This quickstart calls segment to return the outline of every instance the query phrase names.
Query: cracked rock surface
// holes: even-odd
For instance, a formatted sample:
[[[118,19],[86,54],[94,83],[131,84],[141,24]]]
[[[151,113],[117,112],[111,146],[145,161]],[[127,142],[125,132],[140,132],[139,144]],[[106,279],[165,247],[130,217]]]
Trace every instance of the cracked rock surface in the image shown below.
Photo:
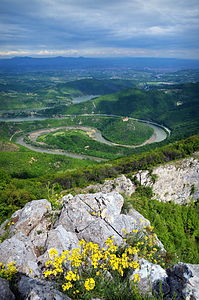
[[[199,199],[199,159],[191,157],[178,161],[159,166],[154,168],[152,172],[146,171],[139,171],[136,175],[137,179],[141,185],[151,186],[155,195],[154,198],[162,202],[174,201],[175,203],[183,205],[188,203],[193,200]]]
[[[132,209],[127,215],[121,213],[124,200],[122,196],[117,192],[103,193],[99,192],[94,194],[79,194],[75,196],[67,195],[62,198],[63,204],[62,210],[56,213],[56,222],[52,223],[55,213],[52,209],[50,203],[46,200],[31,201],[25,205],[23,209],[17,211],[11,217],[11,224],[8,228],[9,238],[4,241],[0,244],[0,261],[4,264],[8,263],[12,261],[16,261],[16,265],[19,270],[29,276],[37,276],[41,275],[40,267],[48,258],[48,250],[54,248],[60,252],[64,250],[70,250],[78,247],[78,242],[81,238],[102,245],[107,238],[114,236],[114,240],[119,246],[123,241],[124,228],[128,233],[135,229],[141,229],[151,223],[147,220],[135,210]],[[163,246],[157,238],[157,244],[163,248]]]
[[[91,241],[102,245],[107,238],[113,236],[115,241],[119,246],[123,241],[124,229],[127,233],[133,230],[141,230],[150,225],[150,222],[134,209],[130,209],[127,215],[122,213],[122,208],[124,201],[123,197],[117,192],[114,191],[109,193],[79,194],[75,196],[69,195],[62,197],[63,205],[61,211],[53,211],[49,202],[45,199],[32,201],[26,204],[23,208],[12,215],[9,222],[5,222],[0,229],[0,233],[7,232],[8,236],[0,245],[0,262],[6,264],[12,261],[16,261],[16,265],[19,271],[26,275],[18,280],[17,290],[22,300],[51,299],[55,299],[60,300],[69,298],[55,290],[46,282],[31,277],[41,277],[42,273],[41,269],[43,264],[48,258],[48,250],[55,248],[60,252],[64,250],[70,250],[78,247],[78,241],[83,238],[87,241]],[[141,279],[139,283],[139,288],[143,294],[147,294],[154,293],[156,296],[163,292],[165,300],[177,299],[195,300],[199,299],[198,289],[199,283],[199,266],[195,265],[179,263],[170,269],[165,271],[162,267],[151,263],[143,259],[140,262],[141,266],[140,270],[134,271],[140,274]],[[10,299],[15,299],[7,281],[1,279],[0,284],[1,295],[5,295],[3,299],[9,295]],[[164,252],[164,247],[157,238],[156,243]]]

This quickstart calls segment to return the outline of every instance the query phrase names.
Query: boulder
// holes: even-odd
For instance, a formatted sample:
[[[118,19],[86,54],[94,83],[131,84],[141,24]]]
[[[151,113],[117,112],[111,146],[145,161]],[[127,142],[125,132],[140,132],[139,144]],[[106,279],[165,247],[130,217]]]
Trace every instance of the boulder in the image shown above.
[[[117,192],[125,195],[130,196],[135,192],[135,186],[130,179],[129,179],[124,175],[122,175],[114,179],[106,180],[105,180],[103,184],[99,184],[91,185],[87,186],[84,190],[88,192],[92,190],[95,192],[109,193],[110,192]]]
[[[87,241],[92,241],[98,243],[102,245],[107,238],[114,235],[115,241],[119,244],[122,242],[123,229],[129,232],[135,228],[135,220],[130,216],[122,215],[121,211],[124,201],[122,196],[116,192],[106,193],[107,194],[101,193],[89,194],[80,194],[65,202],[64,208],[60,216],[58,224],[62,225],[66,230],[75,233],[79,239],[84,239]]]
[[[178,263],[171,268],[167,270],[167,277],[165,277],[163,281],[156,281],[153,287],[153,291],[156,296],[162,294],[165,300],[170,300],[174,299],[179,300],[183,299],[188,300],[199,300],[199,265],[190,264],[182,263]]]
[[[74,248],[77,248],[78,246],[79,241],[78,240],[76,234],[65,230],[65,229],[61,224],[54,229],[49,231],[47,240],[46,245],[46,249],[48,250],[52,248],[54,248],[61,252],[65,250],[70,250]]]
[[[123,243],[124,231],[128,233],[136,229],[143,229],[146,225],[150,225],[150,222],[137,212],[135,210],[131,210],[128,215],[121,214],[121,212],[124,201],[123,197],[117,192],[104,193],[98,192],[100,193],[88,194],[81,194],[68,198],[63,197],[64,207],[56,225],[62,225],[66,230],[76,234],[79,239],[84,239],[87,241],[91,241],[103,245],[104,242],[108,237],[113,236],[117,244]]]
[[[136,269],[130,277],[130,280],[133,280],[135,274],[138,274],[140,278],[140,281],[137,283],[139,291],[140,291],[142,295],[147,295],[151,296],[152,294],[154,284],[158,281],[159,282],[163,280],[167,277],[167,273],[166,272],[160,265],[154,264],[144,259],[142,259],[139,261],[140,267],[140,269]]]
[[[50,202],[45,199],[40,199],[42,200],[34,200],[30,202],[29,202],[21,209],[17,211],[12,215],[11,219],[10,234],[13,235],[17,233],[17,232],[21,232],[27,236],[31,233],[33,229],[35,229],[37,225],[41,226],[41,221],[42,223],[43,218],[45,218],[45,214],[51,211],[51,206]]]
[[[14,300],[16,299],[13,293],[10,288],[9,283],[9,281],[5,279],[1,278],[0,279],[0,299],[3,300]]]
[[[105,240],[109,237],[114,235],[117,241],[119,240],[122,241],[121,234],[116,231],[111,224],[117,219],[120,214],[123,203],[123,197],[119,194],[115,192],[104,194],[103,193],[89,194],[80,194],[74,197],[68,201],[64,203],[64,207],[59,218],[58,225],[62,225],[67,231],[70,231],[77,234],[78,239],[84,239],[87,241],[92,241],[98,243],[102,245]]]
[[[37,265],[37,257],[33,251],[33,247],[29,239],[22,233],[17,233],[17,234],[1,243],[0,246],[0,260],[4,265],[11,262],[15,261],[17,269],[20,271],[30,275],[40,275],[40,272]]]
[[[70,300],[70,298],[66,295],[55,289],[55,288],[52,284],[48,282],[43,280],[35,279],[24,276],[22,276],[16,285],[18,299],[27,300]]]

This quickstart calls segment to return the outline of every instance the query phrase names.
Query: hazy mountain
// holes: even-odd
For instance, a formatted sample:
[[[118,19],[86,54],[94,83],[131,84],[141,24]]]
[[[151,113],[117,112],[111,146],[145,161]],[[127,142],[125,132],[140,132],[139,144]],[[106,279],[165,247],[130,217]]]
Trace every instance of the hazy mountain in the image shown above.
[[[14,71],[22,72],[27,71],[42,71],[59,70],[63,70],[67,68],[130,68],[138,70],[170,71],[174,71],[186,69],[195,69],[199,68],[199,60],[186,59],[166,58],[146,58],[148,57],[140,58],[90,58],[80,57],[76,58],[72,57],[63,57],[59,57],[45,58],[21,57],[15,57],[8,59],[0,59],[0,67],[1,71],[5,71],[9,72]]]

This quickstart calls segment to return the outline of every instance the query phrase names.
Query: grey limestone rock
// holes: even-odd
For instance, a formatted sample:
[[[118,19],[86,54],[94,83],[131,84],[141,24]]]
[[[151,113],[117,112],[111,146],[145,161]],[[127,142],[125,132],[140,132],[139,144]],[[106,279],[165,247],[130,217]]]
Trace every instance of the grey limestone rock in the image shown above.
[[[25,300],[70,300],[70,298],[66,295],[56,290],[52,284],[48,282],[43,280],[35,279],[24,276],[23,275],[17,284],[17,292],[20,299]]]
[[[55,212],[51,210],[51,206],[47,200],[43,200],[33,201],[25,205],[24,208],[14,213],[11,218],[16,223],[11,226],[11,237],[0,244],[0,260],[5,264],[12,261],[16,261],[16,265],[20,271],[32,277],[41,275],[41,268],[48,257],[48,249],[55,248],[60,252],[64,250],[70,250],[78,247],[78,240],[83,239],[100,244],[102,246],[107,238],[114,236],[114,240],[118,245],[124,243],[123,239],[125,234],[123,230],[128,233],[136,229],[141,229],[145,226],[150,225],[149,221],[133,209],[126,215],[121,213],[122,208],[124,201],[123,197],[117,192],[103,193],[99,192],[94,194],[79,194],[75,196],[69,195],[63,197],[63,207],[61,211],[56,212],[56,222],[52,223],[51,219]]]
[[[144,227],[150,226],[150,221],[142,216],[140,213],[133,208],[131,208],[127,214],[128,215],[132,217],[133,218],[136,225],[138,229]]]
[[[135,274],[139,274],[140,278],[140,280],[138,283],[138,287],[142,295],[152,295],[153,287],[154,283],[158,281],[161,281],[168,276],[166,272],[160,265],[154,264],[144,259],[142,259],[139,261],[140,265],[140,269],[135,270],[133,274],[132,276],[131,274],[130,280],[133,280]]]
[[[9,281],[5,279],[1,278],[0,279],[0,299],[3,300],[15,300],[15,297],[12,291],[11,290],[9,285]]]
[[[199,197],[199,159],[190,157],[176,162],[169,163],[158,167],[153,169],[152,173],[148,171],[140,171],[135,175],[140,184],[147,186],[151,186],[155,195],[154,198],[160,201],[164,202],[173,201],[178,204],[182,204],[183,205],[189,203],[192,199],[195,200]]]
[[[179,263],[167,270],[167,277],[162,281],[158,281],[154,284],[153,289],[155,295],[163,294],[164,299],[166,300],[170,300],[174,299],[179,300],[183,299],[188,300],[198,300],[199,298],[199,265],[189,264],[183,263]]]
[[[33,274],[37,275],[41,274],[40,273],[36,262],[37,258],[33,250],[32,245],[28,238],[22,233],[17,233],[17,234],[9,239],[6,240],[0,244],[0,261],[4,264],[10,263],[10,262],[14,261],[16,262],[16,266],[18,270],[27,274],[35,273]]]
[[[123,197],[119,194],[115,192],[104,194],[103,193],[89,194],[80,194],[74,197],[66,203],[65,201],[65,206],[60,216],[58,224],[62,225],[66,230],[77,234],[78,239],[82,238],[88,241],[92,241],[101,244],[110,236],[116,236],[116,240],[121,240],[121,237],[111,224],[114,223],[114,219],[119,217],[123,203]]]
[[[135,186],[130,179],[129,179],[124,175],[122,175],[114,179],[110,179],[105,180],[103,184],[97,184],[86,187],[85,191],[93,190],[96,192],[108,193],[111,192],[117,192],[129,196],[133,193],[135,192]]]
[[[70,250],[78,247],[78,240],[76,234],[68,231],[61,225],[60,225],[56,227],[56,228],[49,231],[47,240],[46,244],[46,248],[47,250],[53,248],[57,249],[60,253],[61,252],[64,250]]]
[[[62,211],[58,223],[55,225],[62,225],[66,230],[76,234],[79,239],[84,239],[87,241],[92,241],[103,245],[104,242],[108,237],[113,236],[117,244],[122,244],[124,235],[123,228],[126,232],[130,232],[135,229],[141,229],[145,226],[151,223],[134,210],[131,210],[128,215],[121,214],[121,211],[124,201],[123,197],[117,192],[103,193],[99,192],[94,194],[80,194],[69,199],[66,199],[64,207]]]
[[[17,211],[13,214],[11,218],[11,222],[15,224],[10,226],[10,232],[12,235],[18,233],[16,232],[21,232],[28,236],[32,231],[37,226],[41,223],[47,212],[51,211],[51,206],[50,202],[45,199],[40,199],[42,200],[35,200],[27,203],[22,209]]]

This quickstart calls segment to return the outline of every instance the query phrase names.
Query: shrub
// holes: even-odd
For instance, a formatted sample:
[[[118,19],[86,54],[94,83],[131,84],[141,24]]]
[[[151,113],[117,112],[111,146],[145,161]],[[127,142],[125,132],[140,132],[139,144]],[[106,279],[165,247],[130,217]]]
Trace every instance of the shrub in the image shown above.
[[[17,272],[17,268],[15,266],[15,262],[11,262],[11,263],[6,264],[8,265],[2,265],[4,264],[0,263],[0,277],[3,278],[10,280],[15,276]]]
[[[143,257],[155,263],[163,261],[156,245],[156,238],[152,227],[149,226],[143,230],[133,230],[130,234],[124,233],[124,244],[119,248],[115,243],[113,237],[108,238],[104,243],[102,248],[97,243],[81,241],[79,243],[79,247],[69,251],[64,251],[59,255],[57,249],[50,249],[49,254],[50,260],[45,263],[45,271],[42,273],[51,280],[56,281],[60,289],[65,292],[73,299],[91,299],[94,297],[99,297],[105,299],[138,299],[135,292],[136,284],[140,279],[139,273],[135,273],[130,282],[129,275],[135,270],[139,270],[140,266],[139,259]]]

